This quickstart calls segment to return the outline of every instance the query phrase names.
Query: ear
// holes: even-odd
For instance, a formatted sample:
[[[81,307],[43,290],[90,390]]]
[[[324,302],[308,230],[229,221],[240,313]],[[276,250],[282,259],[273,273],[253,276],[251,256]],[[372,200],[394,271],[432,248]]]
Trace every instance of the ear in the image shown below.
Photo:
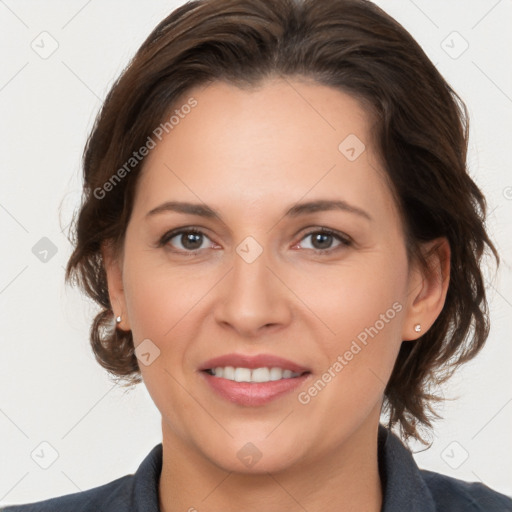
[[[442,311],[445,301],[450,278],[450,261],[451,251],[447,237],[442,237],[423,244],[422,251],[428,263],[427,269],[421,267],[418,262],[413,263],[409,273],[408,292],[406,310],[402,333],[402,341],[415,340],[426,333]],[[421,332],[416,332],[413,327],[417,324],[421,324]]]
[[[130,326],[128,317],[122,277],[122,255],[117,254],[111,241],[102,242],[101,250],[105,272],[107,277],[108,291],[111,304],[115,318],[121,315],[121,322],[115,324],[118,329],[129,331]]]

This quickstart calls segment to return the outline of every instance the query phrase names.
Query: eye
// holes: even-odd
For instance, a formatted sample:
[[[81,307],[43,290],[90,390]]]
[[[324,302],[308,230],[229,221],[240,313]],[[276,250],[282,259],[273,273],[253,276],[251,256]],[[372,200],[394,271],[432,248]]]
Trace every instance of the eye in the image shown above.
[[[176,250],[176,252],[189,253],[193,254],[201,250],[212,246],[212,242],[203,246],[205,240],[210,240],[203,232],[197,229],[189,228],[187,229],[181,229],[172,231],[165,234],[160,240],[158,246],[163,246],[170,245],[172,250]]]
[[[159,247],[169,246],[173,252],[188,254],[192,255],[204,249],[213,247],[213,243],[204,232],[196,228],[180,228],[164,234],[158,243]],[[311,246],[305,248],[321,254],[333,252],[344,247],[352,245],[351,239],[335,231],[325,228],[321,228],[310,232],[303,236],[302,241],[311,236]],[[338,245],[332,247],[333,241],[338,241]],[[298,247],[298,243],[293,247]],[[209,245],[206,241],[210,241]]]
[[[305,249],[311,249],[321,254],[332,252],[343,247],[347,247],[352,244],[351,240],[347,237],[340,234],[332,230],[323,228],[311,231],[301,239],[304,240],[311,236],[311,246]],[[332,243],[336,240],[340,243],[332,248]]]

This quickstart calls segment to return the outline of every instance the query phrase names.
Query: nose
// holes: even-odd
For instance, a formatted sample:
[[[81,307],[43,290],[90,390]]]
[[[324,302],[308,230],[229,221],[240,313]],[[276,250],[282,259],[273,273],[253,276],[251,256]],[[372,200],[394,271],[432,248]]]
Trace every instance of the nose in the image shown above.
[[[289,300],[291,293],[288,289],[283,278],[267,256],[264,250],[254,261],[248,262],[236,252],[234,256],[232,269],[220,284],[220,293],[215,311],[216,322],[224,328],[233,330],[241,337],[252,339],[267,333],[281,329],[289,323],[292,316],[291,307]]]

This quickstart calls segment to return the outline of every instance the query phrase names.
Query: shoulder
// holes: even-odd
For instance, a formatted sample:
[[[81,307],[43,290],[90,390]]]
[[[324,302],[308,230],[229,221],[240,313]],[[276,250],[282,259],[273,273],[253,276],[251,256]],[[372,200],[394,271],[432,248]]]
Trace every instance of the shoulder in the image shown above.
[[[126,475],[103,485],[87,490],[32,503],[0,507],[0,512],[130,512],[134,510],[143,510],[147,512],[158,512],[158,485],[162,464],[162,442],[154,447],[142,462],[135,473]]]
[[[493,490],[482,483],[464,481],[418,467],[412,453],[395,433],[380,425],[378,438],[379,454],[379,468],[384,487],[384,495],[383,512],[407,511],[422,512],[512,512],[512,498]]]
[[[133,475],[127,475],[108,483],[88,490],[27,504],[8,506],[0,508],[0,512],[96,512],[100,510],[116,512],[122,512],[131,510],[130,501],[133,479]]]
[[[420,474],[431,493],[438,511],[463,512],[505,512],[512,511],[512,498],[491,489],[485,485],[478,482],[468,482],[430,471],[424,470],[420,470]]]

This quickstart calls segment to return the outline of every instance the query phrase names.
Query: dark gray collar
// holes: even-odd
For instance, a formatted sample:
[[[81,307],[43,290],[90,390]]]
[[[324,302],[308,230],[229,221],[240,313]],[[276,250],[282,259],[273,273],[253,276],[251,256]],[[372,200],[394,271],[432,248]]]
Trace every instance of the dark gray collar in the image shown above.
[[[423,478],[417,465],[410,451],[405,447],[397,436],[381,425],[379,425],[378,438],[378,449],[379,469],[383,490],[383,504],[381,512],[436,512],[436,507],[433,497]]]

